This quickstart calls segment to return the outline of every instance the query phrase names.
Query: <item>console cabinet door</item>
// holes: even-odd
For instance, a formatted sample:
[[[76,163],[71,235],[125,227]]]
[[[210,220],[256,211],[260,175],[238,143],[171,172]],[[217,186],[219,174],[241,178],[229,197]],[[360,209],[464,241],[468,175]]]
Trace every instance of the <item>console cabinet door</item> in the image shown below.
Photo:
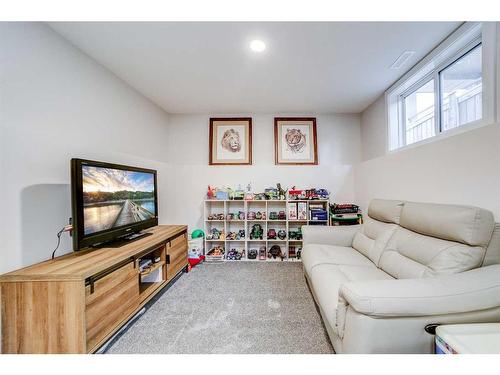
[[[86,287],[86,321],[87,343],[87,350],[91,351],[105,338],[137,308],[139,303],[139,288],[138,273],[133,263],[129,263],[94,282],[93,292],[90,285]]]
[[[187,234],[186,232],[181,235],[175,238],[168,243],[167,248],[167,254],[169,258],[169,263],[167,266],[167,281],[169,281],[179,273],[187,264],[188,247],[187,240]]]

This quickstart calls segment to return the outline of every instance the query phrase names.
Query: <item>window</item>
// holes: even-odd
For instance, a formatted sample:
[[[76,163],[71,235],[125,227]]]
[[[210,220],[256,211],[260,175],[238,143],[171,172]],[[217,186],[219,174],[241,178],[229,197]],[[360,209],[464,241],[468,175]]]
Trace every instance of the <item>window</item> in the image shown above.
[[[444,131],[478,120],[482,118],[482,47],[479,43],[479,45],[440,72],[440,81],[441,91],[440,96],[441,118],[441,130]]]
[[[433,136],[435,135],[435,104],[434,79],[431,79],[404,97],[404,122],[405,132],[404,136],[405,140],[405,144],[411,144]]]
[[[393,150],[425,140],[467,124],[484,122],[492,119],[491,109],[489,105],[484,109],[483,91],[488,99],[491,95],[491,89],[487,80],[483,80],[483,50],[482,32],[483,24],[477,23],[466,23],[407,73],[386,92],[386,100],[389,125],[388,132],[388,142],[389,150]],[[486,70],[486,76],[490,77],[492,71]],[[491,45],[487,44],[487,51],[491,51]],[[483,88],[483,81],[487,86]]]

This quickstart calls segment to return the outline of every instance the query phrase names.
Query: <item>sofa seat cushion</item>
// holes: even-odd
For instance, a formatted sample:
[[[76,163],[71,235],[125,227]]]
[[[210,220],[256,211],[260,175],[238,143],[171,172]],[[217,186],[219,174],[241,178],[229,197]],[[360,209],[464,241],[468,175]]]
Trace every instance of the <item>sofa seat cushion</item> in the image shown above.
[[[351,247],[329,245],[311,244],[307,244],[302,251],[302,260],[305,271],[309,274],[314,267],[320,264],[346,265],[370,267],[374,265],[369,259],[362,254]]]
[[[317,303],[321,309],[324,318],[328,320],[328,324],[332,327],[335,327],[336,317],[336,311],[338,303],[338,296],[340,288],[343,284],[350,282],[378,280],[393,280],[391,276],[376,267],[371,262],[371,266],[336,265],[332,264],[319,264],[314,267],[308,275],[308,279]]]

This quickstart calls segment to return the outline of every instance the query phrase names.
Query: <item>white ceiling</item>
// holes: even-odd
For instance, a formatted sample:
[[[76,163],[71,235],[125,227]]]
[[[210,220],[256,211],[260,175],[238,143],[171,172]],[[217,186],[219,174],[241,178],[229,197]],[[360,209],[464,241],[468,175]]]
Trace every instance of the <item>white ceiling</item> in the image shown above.
[[[279,22],[265,23],[243,22],[232,23],[172,22],[65,22],[48,24],[56,31],[140,92],[170,113],[357,113],[362,111],[407,70],[424,56],[457,27],[460,22],[335,22],[321,23]],[[417,51],[401,69],[393,70],[388,68],[405,49]],[[255,54],[248,49],[249,40],[258,38],[266,41],[267,47],[265,53]]]

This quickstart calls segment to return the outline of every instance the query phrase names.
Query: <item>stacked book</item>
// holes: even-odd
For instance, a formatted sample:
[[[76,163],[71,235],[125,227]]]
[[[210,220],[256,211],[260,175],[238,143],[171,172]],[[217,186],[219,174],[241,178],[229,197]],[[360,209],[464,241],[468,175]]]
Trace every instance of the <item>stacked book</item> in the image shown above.
[[[354,225],[362,223],[362,214],[359,206],[352,204],[331,204],[330,207],[331,213],[331,217],[332,225]]]

